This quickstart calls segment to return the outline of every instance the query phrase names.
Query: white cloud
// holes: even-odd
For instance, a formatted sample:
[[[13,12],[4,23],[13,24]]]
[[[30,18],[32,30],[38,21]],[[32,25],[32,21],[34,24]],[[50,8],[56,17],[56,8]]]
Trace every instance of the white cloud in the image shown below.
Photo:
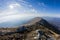
[[[13,3],[15,4],[10,4],[9,7],[11,9],[17,8],[22,6],[21,5],[17,3]]]
[[[21,5],[22,4],[17,3],[17,2],[9,4],[8,7],[9,8],[5,10],[1,13],[0,14],[0,23],[8,21],[11,19],[11,20],[19,18],[32,17],[40,17],[45,16],[56,17],[60,17],[60,15],[54,15],[48,14],[44,13],[46,14],[42,13],[38,13],[37,10],[32,7],[32,5],[28,5],[25,1],[21,0],[19,1],[22,1],[23,4]],[[45,7],[47,6],[43,3],[38,3],[38,5],[40,5],[41,7]],[[27,6],[27,7],[28,8],[24,7]],[[21,6],[24,5],[26,5],[24,6]],[[31,7],[31,8],[30,9],[30,7]],[[17,8],[17,9],[16,10],[16,8]],[[21,8],[21,9],[20,10],[20,8]]]
[[[8,9],[0,13],[0,17],[2,17],[10,15],[19,14],[17,12],[19,11],[15,10],[8,10]]]
[[[6,9],[0,13],[0,17],[6,16],[9,15],[14,15],[19,13],[18,10],[23,7],[19,4],[17,3],[12,3],[7,5],[7,9]]]
[[[53,15],[49,14],[37,13],[27,13],[23,14],[17,14],[11,15],[0,17],[0,23],[1,23],[13,20],[19,19],[23,19],[29,17],[40,17],[44,16],[53,17],[60,17],[60,15]]]
[[[9,15],[1,17],[0,18],[0,23],[1,23],[13,20],[22,19],[29,17],[33,17],[31,18],[35,17],[39,17],[38,16],[40,17],[44,15],[40,14],[34,13],[36,14],[28,13],[24,13],[26,14],[21,14]]]
[[[0,23],[7,22],[12,20],[23,19],[28,17],[32,17],[34,15],[30,14],[18,14],[14,15],[10,15],[6,16],[0,18]]]

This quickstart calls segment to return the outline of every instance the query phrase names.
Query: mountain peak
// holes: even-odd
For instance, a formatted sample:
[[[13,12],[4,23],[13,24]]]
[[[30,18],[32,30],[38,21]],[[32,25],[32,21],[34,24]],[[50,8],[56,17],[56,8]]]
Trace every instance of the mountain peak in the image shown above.
[[[22,24],[25,26],[32,25],[36,23],[37,22],[41,21],[43,19],[40,17],[36,17],[32,19],[25,24]]]
[[[45,27],[59,34],[60,34],[60,30],[54,26],[52,25],[44,19],[40,17],[36,17],[32,19],[27,23],[22,26],[30,26],[34,25],[37,26],[40,25]],[[41,26],[39,26],[39,27],[40,27]]]

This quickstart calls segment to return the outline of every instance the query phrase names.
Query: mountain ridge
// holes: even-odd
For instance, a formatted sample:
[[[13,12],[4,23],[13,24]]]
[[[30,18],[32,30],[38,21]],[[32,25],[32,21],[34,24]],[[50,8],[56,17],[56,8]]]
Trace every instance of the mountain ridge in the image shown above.
[[[59,34],[60,34],[60,29],[55,26],[54,26],[44,19],[40,17],[36,17],[31,20],[26,24],[22,25],[23,26],[30,26],[35,24],[44,26],[45,27]]]

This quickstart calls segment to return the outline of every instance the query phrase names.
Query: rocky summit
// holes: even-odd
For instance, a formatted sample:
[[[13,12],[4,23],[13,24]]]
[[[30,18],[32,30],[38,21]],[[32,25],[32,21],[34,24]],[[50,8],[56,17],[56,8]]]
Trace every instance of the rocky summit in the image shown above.
[[[46,21],[45,19],[39,17],[35,17],[37,18],[34,18],[29,21],[25,24],[22,25],[17,28],[0,28],[0,40],[60,40],[60,30]]]

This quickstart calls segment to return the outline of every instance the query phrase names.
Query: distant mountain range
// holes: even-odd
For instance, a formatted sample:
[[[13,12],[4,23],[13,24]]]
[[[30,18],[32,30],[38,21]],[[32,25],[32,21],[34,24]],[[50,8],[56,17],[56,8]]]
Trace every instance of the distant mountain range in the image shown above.
[[[42,17],[51,24],[55,26],[59,26],[60,28],[60,18],[54,17]]]

